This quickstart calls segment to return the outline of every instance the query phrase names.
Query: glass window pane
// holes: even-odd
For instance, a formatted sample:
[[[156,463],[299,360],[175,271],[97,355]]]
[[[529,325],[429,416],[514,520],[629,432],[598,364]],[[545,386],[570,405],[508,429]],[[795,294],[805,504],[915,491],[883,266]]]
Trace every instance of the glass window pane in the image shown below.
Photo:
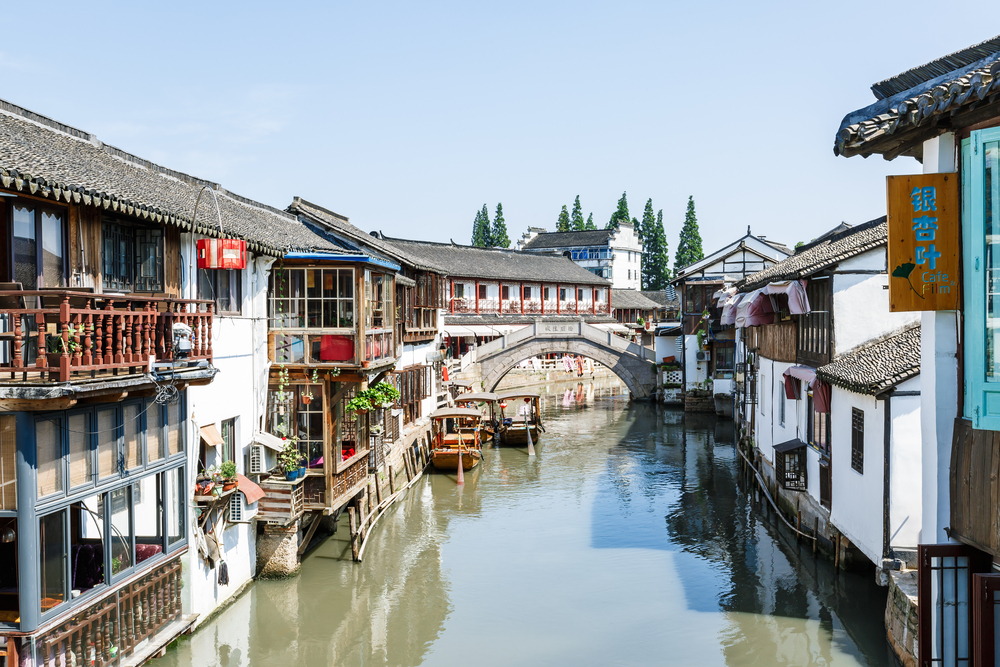
[[[184,539],[184,519],[185,505],[183,491],[183,478],[184,468],[178,468],[164,473],[165,481],[165,505],[167,509],[167,537],[168,545],[174,545]]]
[[[42,419],[36,422],[37,480],[39,497],[44,497],[64,490],[63,477],[61,435],[61,419]]]
[[[70,465],[70,489],[88,483],[92,480],[93,460],[90,448],[90,414],[84,413],[71,415],[68,420],[69,461]]]
[[[132,523],[130,517],[131,495],[131,486],[114,490],[108,493],[111,505],[111,533],[110,538],[112,563],[112,577],[132,566]]]
[[[116,410],[112,409],[98,410],[97,436],[98,440],[98,475],[101,480],[117,472],[118,442],[118,427]]]
[[[198,298],[204,300],[213,300],[215,295],[214,276],[214,271],[205,269],[198,269]]]
[[[317,298],[315,299],[321,298],[322,278],[322,270],[318,269],[310,269],[305,271],[306,289],[306,296],[311,299]]]
[[[133,498],[136,544],[136,563],[137,565],[163,551],[163,522],[162,517],[163,507],[161,501],[158,475],[152,475],[144,478],[133,486]]]
[[[43,613],[66,601],[66,567],[67,559],[65,529],[65,511],[59,511],[39,519],[39,546],[41,589],[40,609]]]
[[[70,562],[71,594],[74,597],[105,582],[104,556],[105,552],[105,523],[103,513],[104,494],[98,494],[74,503],[71,507],[71,558]]]
[[[340,298],[354,299],[354,279],[352,270],[340,270],[338,276],[339,285],[338,292]]]
[[[36,289],[38,272],[35,222],[34,211],[26,207],[14,206],[13,213],[14,269],[14,280],[22,284],[23,289]]]
[[[168,404],[168,455],[172,455],[180,453],[183,449],[182,419],[179,401],[175,401]]]
[[[48,287],[57,287],[66,285],[64,264],[62,216],[44,211],[41,215],[42,229],[42,240],[43,286]]]
[[[984,221],[986,261],[986,329],[985,333],[986,371],[986,381],[997,381],[1000,377],[1000,308],[1000,209],[1000,171],[998,163],[1000,156],[1000,147],[995,143],[986,144],[984,163]]]
[[[159,403],[149,402],[145,413],[146,421],[146,432],[147,454],[149,462],[158,460],[164,457],[163,447],[162,420],[162,407]]]
[[[133,404],[124,406],[123,410],[124,432],[124,457],[126,469],[131,470],[141,466],[143,462],[141,450],[141,440],[139,430],[139,424],[140,410],[138,405]]]

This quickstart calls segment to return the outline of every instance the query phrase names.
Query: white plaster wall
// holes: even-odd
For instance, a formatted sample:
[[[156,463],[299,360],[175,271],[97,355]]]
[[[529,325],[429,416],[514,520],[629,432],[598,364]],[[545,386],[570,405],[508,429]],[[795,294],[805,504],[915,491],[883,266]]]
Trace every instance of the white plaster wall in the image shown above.
[[[638,238],[632,225],[623,223],[608,243],[613,251],[611,284],[615,288],[634,289],[641,290],[641,256],[643,247]]]
[[[882,556],[884,449],[884,403],[871,396],[854,393],[834,386],[831,393],[831,522],[874,563],[880,563]],[[851,467],[852,411],[855,407],[864,411],[864,473],[859,473]]]
[[[219,371],[211,384],[188,389],[189,430],[188,435],[188,492],[191,496],[199,470],[200,427],[211,423],[220,428],[222,420],[236,417],[236,464],[239,472],[244,473],[244,458],[259,420],[264,411],[268,373],[266,299],[269,270],[273,259],[250,256],[247,269],[243,271],[243,304],[240,316],[216,316],[213,323],[213,364]],[[228,567],[229,585],[218,585],[218,569],[209,569],[198,553],[194,541],[195,511],[189,513],[188,530],[191,546],[186,555],[184,590],[186,609],[204,618],[251,580],[255,574],[256,552],[254,523],[234,524],[223,529],[225,522],[220,523],[223,557]],[[193,296],[196,288],[187,276],[196,274],[190,262],[195,242],[190,234],[182,237],[185,281],[183,286],[186,293]],[[209,451],[209,464],[219,461],[218,453]]]
[[[677,351],[677,340],[680,336],[653,336],[654,346],[654,357],[657,363],[662,363],[663,358],[672,356],[676,358],[680,356]]]
[[[890,447],[890,546],[913,548],[919,543],[922,520],[922,465],[921,442],[921,396],[896,396],[891,399],[891,411],[892,429]],[[899,385],[897,391],[921,391],[921,378],[918,376]]]
[[[834,354],[835,358],[871,340],[900,329],[908,324],[918,321],[920,313],[890,313],[889,306],[888,275],[884,273],[875,274],[861,273],[841,273],[845,271],[884,271],[886,263],[885,248],[880,248],[846,260],[838,268],[838,272],[833,278],[834,302]]]
[[[696,335],[684,335],[685,347],[685,373],[686,389],[695,388],[697,384],[704,381],[708,377],[709,361],[697,361],[697,354],[699,349]]]
[[[773,446],[799,437],[797,433],[797,404],[795,400],[786,399],[784,424],[780,419],[780,400],[784,391],[783,376],[784,371],[793,364],[774,361],[762,356],[759,363],[764,375],[766,386],[765,413],[761,414],[760,405],[756,406],[757,413],[755,422],[757,433],[755,439],[762,455],[773,465],[774,459]],[[760,385],[760,376],[758,376],[758,388]]]

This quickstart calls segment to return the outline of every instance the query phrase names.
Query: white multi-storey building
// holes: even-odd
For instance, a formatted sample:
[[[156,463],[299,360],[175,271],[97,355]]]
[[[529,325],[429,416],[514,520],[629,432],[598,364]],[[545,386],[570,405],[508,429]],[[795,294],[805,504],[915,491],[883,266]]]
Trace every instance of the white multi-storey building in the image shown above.
[[[618,229],[591,230],[564,232],[548,232],[543,228],[529,227],[517,244],[517,249],[533,252],[562,252],[579,265],[597,275],[611,281],[613,289],[641,290],[641,261],[643,246],[631,223],[621,223]]]

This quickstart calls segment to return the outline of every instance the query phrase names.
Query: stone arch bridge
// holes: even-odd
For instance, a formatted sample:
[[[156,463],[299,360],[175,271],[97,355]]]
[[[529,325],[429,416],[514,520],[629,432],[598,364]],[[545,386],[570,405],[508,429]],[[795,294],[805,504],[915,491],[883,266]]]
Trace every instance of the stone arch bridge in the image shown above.
[[[478,363],[485,391],[493,391],[504,375],[526,359],[551,353],[565,353],[584,356],[605,365],[623,381],[635,399],[649,399],[656,389],[656,374],[653,368],[654,356],[653,351],[584,322],[548,322],[537,319],[534,323],[476,348],[474,361]]]

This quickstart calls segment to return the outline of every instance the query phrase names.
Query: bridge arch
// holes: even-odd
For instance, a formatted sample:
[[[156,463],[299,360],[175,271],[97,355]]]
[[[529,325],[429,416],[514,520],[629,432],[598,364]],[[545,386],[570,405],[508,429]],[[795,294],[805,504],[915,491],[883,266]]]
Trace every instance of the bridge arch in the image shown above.
[[[656,388],[656,375],[652,363],[652,352],[592,326],[580,322],[564,328],[570,331],[551,332],[540,328],[537,324],[498,340],[484,345],[477,349],[477,358],[484,387],[488,391],[493,391],[506,374],[524,360],[552,353],[578,355],[592,359],[607,367],[624,382],[634,398],[642,400],[651,397]]]

